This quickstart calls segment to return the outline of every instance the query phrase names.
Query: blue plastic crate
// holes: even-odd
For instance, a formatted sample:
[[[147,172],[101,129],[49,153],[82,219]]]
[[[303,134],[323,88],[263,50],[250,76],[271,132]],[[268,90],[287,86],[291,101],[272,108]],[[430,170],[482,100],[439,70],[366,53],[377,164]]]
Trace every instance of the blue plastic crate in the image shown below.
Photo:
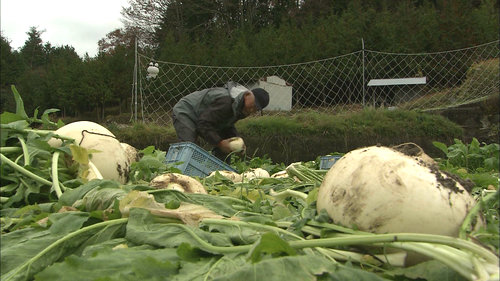
[[[320,159],[320,169],[322,170],[326,170],[331,168],[342,156],[334,155],[328,155],[326,156],[322,156]]]
[[[174,166],[179,169],[180,169],[183,174],[191,176],[206,177],[212,172],[218,170],[224,170],[235,171],[234,169],[213,155],[209,153],[202,148],[195,144],[190,142],[181,142],[179,143],[171,144],[166,156],[166,163],[170,163],[183,162]]]

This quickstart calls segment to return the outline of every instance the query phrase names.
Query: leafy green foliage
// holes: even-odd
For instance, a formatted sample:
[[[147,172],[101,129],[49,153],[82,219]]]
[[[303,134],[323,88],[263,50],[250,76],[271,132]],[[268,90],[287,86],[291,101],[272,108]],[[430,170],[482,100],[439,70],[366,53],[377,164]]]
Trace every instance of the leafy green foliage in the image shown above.
[[[175,172],[179,173],[180,170],[174,167],[174,164],[166,164],[165,161],[166,153],[163,151],[155,149],[154,146],[149,146],[139,152],[142,156],[140,160],[131,164],[130,175],[130,180],[135,183],[144,182],[148,182],[158,175],[168,172]]]
[[[440,164],[441,169],[445,170],[457,175],[461,178],[471,180],[475,185],[472,191],[475,194],[480,194],[485,190],[498,190],[499,186],[498,176],[499,168],[499,144],[495,143],[489,144],[480,144],[475,137],[470,144],[466,144],[456,138],[454,143],[448,147],[444,144],[439,142],[432,142],[435,146],[445,153],[446,159],[437,159]]]
[[[447,158],[446,161],[446,165],[456,167],[462,167],[466,168],[468,172],[493,171],[499,172],[499,155],[500,147],[498,143],[488,144],[482,144],[482,146],[476,138],[473,138],[470,144],[464,144],[460,139],[454,139],[455,143],[448,147],[444,144],[439,142],[434,142],[434,145],[444,152]]]
[[[271,174],[284,170],[284,163],[277,164],[272,161],[267,155],[261,157],[251,156],[253,157],[246,156],[242,157],[238,155],[233,155],[231,158],[231,166],[235,167],[237,171],[241,173],[253,168],[261,168],[267,171]]]
[[[385,249],[407,245],[414,247],[429,245],[408,233],[402,240],[398,234],[370,234],[332,224],[326,212],[318,214],[316,208],[317,188],[326,171],[318,170],[318,160],[289,165],[286,170],[289,178],[258,178],[237,184],[220,175],[200,180],[209,194],[193,194],[165,189],[152,189],[147,182],[158,174],[177,170],[164,163],[165,152],[149,147],[141,151],[142,158],[132,166],[131,180],[125,184],[110,180],[82,181],[72,163],[86,162],[86,152],[65,147],[53,149],[46,142],[54,134],[31,129],[22,109],[22,100],[18,99],[19,111],[4,116],[13,117],[10,122],[1,125],[2,135],[8,135],[2,141],[1,155],[2,235],[0,242],[2,281],[27,280],[267,280],[434,280],[441,278],[474,279],[479,269],[491,275],[498,265],[498,192],[482,186],[476,186],[479,207],[475,209],[487,221],[480,229],[468,230],[466,238],[453,238],[425,236],[433,242],[432,261],[406,268],[395,265],[402,262],[401,257],[395,264],[384,262],[385,257],[392,254]],[[271,171],[283,169],[284,164],[275,164],[268,158],[251,158],[232,162],[243,170],[259,166]],[[64,156],[58,169],[64,184],[62,196],[55,196],[52,187],[52,156],[57,152]],[[485,152],[484,160],[471,173],[485,171],[491,151],[498,154],[498,145],[482,149],[477,143],[466,146],[468,154]],[[213,216],[204,217],[199,213],[183,213],[179,210],[186,205],[201,207]],[[466,168],[453,165],[445,159],[441,164],[454,170],[469,173]],[[121,212],[122,203],[138,200],[127,212]],[[436,143],[436,145],[449,152],[455,150]],[[194,223],[183,224],[186,215]],[[466,163],[474,163],[479,158],[474,156]],[[483,248],[468,240],[483,243]],[[445,245],[432,239],[445,240]],[[476,264],[470,259],[478,259]]]
[[[470,234],[468,234],[483,242],[493,250],[498,253],[500,247],[499,242],[500,237],[498,216],[500,215],[499,210],[498,190],[499,188],[499,143],[482,144],[474,137],[470,144],[466,144],[456,138],[454,143],[448,147],[444,144],[439,142],[434,142],[435,146],[445,153],[446,159],[438,159],[441,169],[445,170],[457,175],[461,178],[470,180],[475,184],[472,192],[478,199],[482,213],[483,219],[487,222],[486,227],[482,227]],[[487,202],[483,200],[489,194],[496,194],[492,199]]]
[[[58,110],[46,110],[40,120],[37,116],[38,111],[36,109],[33,117],[29,117],[25,111],[23,100],[13,85],[12,90],[16,103],[16,113],[5,112],[0,115],[2,126],[1,140],[2,152],[2,162],[0,166],[2,173],[0,177],[1,189],[3,201],[2,208],[17,207],[37,203],[51,202],[54,195],[53,184],[50,180],[53,176],[52,172],[53,152],[59,152],[62,160],[57,162],[58,172],[58,177],[61,182],[74,179],[78,166],[71,161],[71,154],[69,150],[52,148],[46,143],[54,134],[30,129],[30,124],[40,124],[57,127],[56,123],[50,121],[48,115]]]
[[[270,254],[274,257],[285,256],[292,256],[296,255],[296,251],[285,241],[280,238],[275,234],[269,232],[262,235],[259,241],[256,243],[254,248],[250,251],[249,255],[249,259],[254,263],[261,261],[263,258],[262,256],[266,254]]]
[[[46,109],[43,113],[40,120],[38,117],[38,109],[35,109],[34,112],[33,117],[28,117],[27,113],[25,112],[24,103],[20,95],[15,86],[12,86],[11,89],[14,96],[15,101],[16,105],[16,109],[14,114],[8,111],[4,112],[0,115],[1,124],[8,124],[12,122],[17,121],[24,120],[29,123],[39,123],[48,127],[58,128],[65,124],[61,122],[63,121],[58,121],[58,123],[51,122],[49,115],[59,111],[58,109]]]
[[[165,249],[148,249],[145,247],[133,247],[117,250],[113,250],[111,245],[98,251],[94,255],[76,256],[69,256],[64,262],[56,264],[48,268],[37,275],[35,280],[39,281],[60,280],[68,279],[75,280],[107,280],[112,281],[126,280],[130,281],[137,280],[158,280],[170,278],[178,274],[178,257],[175,250],[171,248]],[[77,271],[73,270],[74,267],[80,268]],[[86,271],[86,275],[81,273]],[[106,266],[101,266],[106,263]]]

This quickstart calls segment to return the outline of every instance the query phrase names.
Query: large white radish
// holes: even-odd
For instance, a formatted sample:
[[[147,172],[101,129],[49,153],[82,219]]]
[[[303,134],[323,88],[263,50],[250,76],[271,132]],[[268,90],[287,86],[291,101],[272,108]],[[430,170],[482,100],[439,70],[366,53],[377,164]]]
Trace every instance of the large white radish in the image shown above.
[[[134,147],[126,143],[121,142],[120,144],[124,150],[126,154],[130,164],[131,164],[140,160],[140,158],[138,150]]]
[[[55,134],[75,139],[76,144],[79,144],[83,136],[86,132],[98,134],[115,137],[113,133],[103,126],[94,122],[88,121],[77,121],[65,125],[55,131]],[[60,147],[63,141],[57,138],[56,138],[52,138],[47,142],[53,147]]]
[[[241,137],[233,137],[229,139],[229,144],[231,151],[231,152],[238,153],[244,151],[246,148],[244,141]]]
[[[156,176],[148,185],[156,189],[172,189],[187,193],[196,193],[207,194],[205,187],[198,181],[194,178],[190,177],[191,176],[175,173],[167,173]]]
[[[125,152],[120,143],[110,131],[104,127],[96,123],[88,121],[78,121],[66,125],[55,131],[55,134],[74,139],[76,144],[81,146],[89,150],[93,150],[98,151],[91,154],[91,160],[104,179],[116,180],[123,184],[127,181],[130,168],[130,163]],[[59,147],[62,143],[61,139],[53,138],[47,142],[54,147]]]
[[[241,174],[243,183],[244,182],[246,182],[256,178],[268,178],[270,177],[269,172],[261,168],[253,168],[255,169],[251,169]]]
[[[334,222],[349,227],[354,226],[361,230],[377,233],[392,233],[396,232],[436,234],[440,235],[457,236],[461,225],[466,215],[475,203],[473,198],[459,181],[439,170],[438,166],[424,153],[417,155],[408,155],[391,148],[374,146],[359,149],[349,152],[333,165],[326,175],[319,190],[317,204],[318,211],[325,209]]]

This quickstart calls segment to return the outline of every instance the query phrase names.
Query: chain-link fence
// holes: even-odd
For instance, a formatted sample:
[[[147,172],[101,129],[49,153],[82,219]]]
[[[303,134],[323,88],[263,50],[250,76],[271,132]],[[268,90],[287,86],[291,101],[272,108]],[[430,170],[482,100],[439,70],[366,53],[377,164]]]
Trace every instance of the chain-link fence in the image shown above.
[[[436,108],[451,107],[476,101],[499,93],[499,40],[473,47],[456,50],[432,53],[406,54],[378,52],[365,49],[345,55],[327,59],[295,64],[257,67],[223,67],[194,65],[157,61],[140,53],[136,55],[137,60],[133,94],[134,119],[149,122],[170,122],[170,110],[180,98],[192,92],[205,88],[222,86],[229,81],[234,81],[249,88],[262,87],[270,92],[270,104],[266,109],[268,113],[279,114],[309,109],[333,112],[358,109],[369,106],[427,110]],[[154,78],[146,71],[152,61],[157,64],[160,73]]]

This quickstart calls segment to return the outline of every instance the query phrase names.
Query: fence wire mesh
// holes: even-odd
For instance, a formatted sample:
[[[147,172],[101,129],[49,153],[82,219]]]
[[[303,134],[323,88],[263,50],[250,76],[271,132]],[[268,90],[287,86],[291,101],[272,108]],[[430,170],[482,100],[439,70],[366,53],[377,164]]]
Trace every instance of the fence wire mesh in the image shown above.
[[[137,55],[135,90],[132,94],[136,105],[135,118],[147,122],[166,123],[171,122],[171,109],[180,98],[192,92],[205,88],[222,86],[231,80],[249,88],[262,87],[271,92],[270,104],[265,112],[269,114],[287,114],[303,110],[316,110],[334,112],[359,109],[367,106],[425,110],[457,106],[473,102],[499,93],[499,40],[473,47],[434,53],[407,54],[379,52],[365,49],[337,57],[303,63],[256,67],[224,67],[195,65],[158,61],[139,53]],[[147,69],[151,62],[157,63],[160,73],[154,78],[149,76]]]

